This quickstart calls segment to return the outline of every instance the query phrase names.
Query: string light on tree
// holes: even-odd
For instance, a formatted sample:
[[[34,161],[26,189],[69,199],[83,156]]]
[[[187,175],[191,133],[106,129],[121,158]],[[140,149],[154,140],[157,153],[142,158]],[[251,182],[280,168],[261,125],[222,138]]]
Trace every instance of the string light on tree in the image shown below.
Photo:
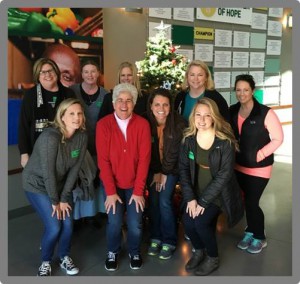
[[[181,88],[188,62],[187,58],[180,54],[175,53],[181,46],[174,46],[171,40],[166,38],[166,32],[172,26],[164,24],[162,20],[160,25],[154,28],[158,31],[154,37],[150,37],[148,42],[146,42],[146,50],[144,59],[136,62],[142,88],[150,89],[150,90],[156,87],[163,87],[168,89],[172,92],[177,92]]]

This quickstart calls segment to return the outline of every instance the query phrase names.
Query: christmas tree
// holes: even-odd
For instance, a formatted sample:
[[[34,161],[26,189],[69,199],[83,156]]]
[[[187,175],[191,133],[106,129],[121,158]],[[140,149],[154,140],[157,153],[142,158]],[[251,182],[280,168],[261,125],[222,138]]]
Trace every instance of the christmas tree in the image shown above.
[[[173,92],[180,90],[185,74],[188,62],[187,58],[180,54],[176,54],[176,50],[180,47],[172,45],[172,41],[166,38],[166,33],[165,28],[161,28],[158,32],[155,37],[151,37],[146,44],[145,59],[136,62],[142,88],[150,90],[157,87],[162,87],[170,90]],[[162,22],[160,26],[164,27]]]

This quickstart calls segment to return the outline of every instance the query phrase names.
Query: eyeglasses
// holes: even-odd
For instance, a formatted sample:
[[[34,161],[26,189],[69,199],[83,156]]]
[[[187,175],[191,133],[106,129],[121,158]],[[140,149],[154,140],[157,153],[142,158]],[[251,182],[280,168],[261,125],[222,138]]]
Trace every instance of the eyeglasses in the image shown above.
[[[116,103],[121,104],[125,103],[123,104],[129,104],[133,103],[133,100],[132,99],[128,99],[124,100],[122,99],[118,99],[117,98]]]
[[[54,70],[52,69],[48,69],[50,70],[43,70],[39,72],[40,75],[45,76],[48,74],[48,75],[52,75],[54,72]]]

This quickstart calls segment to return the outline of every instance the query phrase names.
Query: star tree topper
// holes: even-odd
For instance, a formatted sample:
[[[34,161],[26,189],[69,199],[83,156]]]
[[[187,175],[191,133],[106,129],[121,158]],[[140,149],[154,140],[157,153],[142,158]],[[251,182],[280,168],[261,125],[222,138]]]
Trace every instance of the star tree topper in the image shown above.
[[[165,31],[172,26],[168,24],[164,24],[164,23],[165,22],[161,21],[160,25],[154,28],[160,31]]]

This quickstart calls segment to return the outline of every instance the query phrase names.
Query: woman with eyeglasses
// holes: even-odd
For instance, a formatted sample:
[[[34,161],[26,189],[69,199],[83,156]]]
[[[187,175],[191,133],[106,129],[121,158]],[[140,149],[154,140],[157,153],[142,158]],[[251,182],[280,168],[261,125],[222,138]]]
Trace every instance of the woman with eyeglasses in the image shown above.
[[[246,226],[243,239],[237,245],[238,249],[245,250],[250,253],[260,253],[267,245],[264,223],[264,214],[259,204],[260,199],[266,187],[271,176],[272,166],[274,159],[274,152],[283,143],[283,132],[281,124],[275,112],[269,107],[259,103],[254,96],[255,82],[252,76],[247,74],[242,74],[236,77],[234,88],[238,102],[230,107],[231,124],[236,138],[239,142],[240,151],[236,154],[236,164],[235,169],[237,178],[244,195],[247,226]]]
[[[53,60],[46,58],[41,58],[34,63],[33,70],[33,78],[35,86],[25,92],[21,107],[19,122],[18,141],[19,150],[21,155],[21,163],[22,167],[25,167],[33,149],[35,142],[49,122],[54,120],[57,108],[62,101],[67,98],[74,98],[75,96],[74,92],[61,84],[60,79],[60,72],[58,66]]]
[[[185,266],[186,271],[193,271],[195,275],[200,276],[208,275],[219,267],[219,258],[216,234],[216,228],[218,217],[222,209],[227,215],[227,219],[229,227],[234,226],[243,216],[243,207],[241,193],[234,175],[235,151],[239,149],[237,143],[230,125],[221,115],[215,102],[208,98],[203,98],[198,100],[192,110],[189,120],[189,126],[184,133],[183,143],[180,150],[179,161],[179,177],[183,198],[184,210],[182,218],[185,231],[190,238],[193,249],[192,256]]]

